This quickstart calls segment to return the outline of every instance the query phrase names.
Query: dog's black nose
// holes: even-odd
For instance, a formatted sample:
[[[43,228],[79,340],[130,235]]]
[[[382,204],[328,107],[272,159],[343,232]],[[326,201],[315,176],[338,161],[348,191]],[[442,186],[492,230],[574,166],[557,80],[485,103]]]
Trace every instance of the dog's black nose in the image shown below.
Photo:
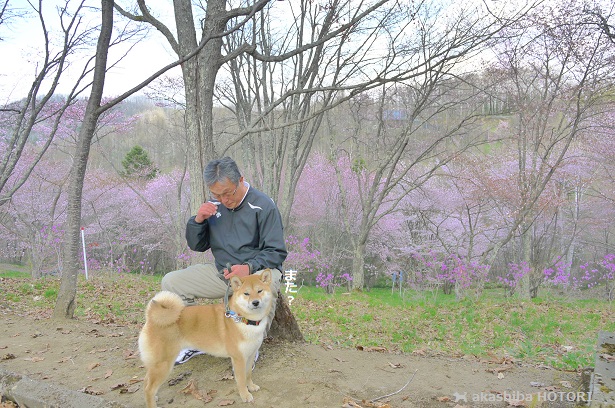
[[[252,300],[252,304],[254,307],[258,307],[260,303],[260,301],[258,300],[254,300],[253,302]]]

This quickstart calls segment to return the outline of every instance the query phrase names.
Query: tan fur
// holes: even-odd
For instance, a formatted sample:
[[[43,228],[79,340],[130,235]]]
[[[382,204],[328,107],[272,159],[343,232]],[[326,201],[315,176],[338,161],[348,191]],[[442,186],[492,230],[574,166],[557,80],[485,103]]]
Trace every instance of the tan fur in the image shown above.
[[[146,309],[146,322],[140,333],[138,342],[141,359],[146,367],[145,386],[144,390],[147,408],[156,408],[156,392],[171,372],[179,352],[185,348],[197,349],[218,357],[230,357],[239,393],[244,403],[253,401],[252,393],[260,388],[252,382],[252,365],[255,355],[263,340],[273,300],[270,284],[272,279],[270,270],[265,270],[261,275],[251,275],[244,278],[232,277],[230,283],[233,294],[229,300],[229,309],[249,320],[262,321],[258,326],[250,325],[225,317],[225,309],[223,304],[195,306],[185,307],[181,298],[176,294],[164,291],[157,294],[149,303]],[[258,301],[258,307],[254,306],[253,301]]]

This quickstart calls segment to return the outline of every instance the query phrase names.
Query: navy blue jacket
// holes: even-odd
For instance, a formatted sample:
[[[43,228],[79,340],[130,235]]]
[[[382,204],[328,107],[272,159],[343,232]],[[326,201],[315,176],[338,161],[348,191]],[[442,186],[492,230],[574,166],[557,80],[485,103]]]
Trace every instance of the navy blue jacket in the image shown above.
[[[202,252],[211,249],[218,270],[226,269],[226,263],[237,264],[249,264],[253,272],[267,268],[276,268],[282,271],[282,264],[287,255],[280,212],[272,199],[265,194],[250,186],[245,197],[238,207],[232,210],[227,209],[223,204],[218,205],[218,213],[200,224],[195,221],[195,215],[187,221],[186,236],[188,246],[195,251]]]

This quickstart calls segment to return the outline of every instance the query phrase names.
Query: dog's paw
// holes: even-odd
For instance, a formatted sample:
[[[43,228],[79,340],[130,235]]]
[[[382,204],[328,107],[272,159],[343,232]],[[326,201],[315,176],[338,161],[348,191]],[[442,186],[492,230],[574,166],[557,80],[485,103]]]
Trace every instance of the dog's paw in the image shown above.
[[[260,387],[257,385],[253,383],[249,385],[248,386],[248,390],[251,392],[255,392],[260,390]]]
[[[242,400],[242,401],[248,403],[248,402],[252,402],[255,400],[250,392],[240,393]]]

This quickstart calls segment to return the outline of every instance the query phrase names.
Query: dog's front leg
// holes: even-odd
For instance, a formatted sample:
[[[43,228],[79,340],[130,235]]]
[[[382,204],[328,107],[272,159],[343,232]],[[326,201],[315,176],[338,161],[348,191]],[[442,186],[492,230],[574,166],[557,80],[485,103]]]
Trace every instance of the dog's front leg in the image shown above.
[[[252,377],[252,367],[254,363],[257,351],[256,351],[252,354],[251,354],[246,362],[246,384],[249,391],[254,392],[260,390],[260,387],[254,383],[253,384]]]
[[[244,403],[245,402],[252,402],[254,399],[252,395],[248,389],[246,382],[247,373],[249,372],[247,369],[247,362],[244,356],[242,355],[236,358],[231,357],[235,377],[239,393]]]

